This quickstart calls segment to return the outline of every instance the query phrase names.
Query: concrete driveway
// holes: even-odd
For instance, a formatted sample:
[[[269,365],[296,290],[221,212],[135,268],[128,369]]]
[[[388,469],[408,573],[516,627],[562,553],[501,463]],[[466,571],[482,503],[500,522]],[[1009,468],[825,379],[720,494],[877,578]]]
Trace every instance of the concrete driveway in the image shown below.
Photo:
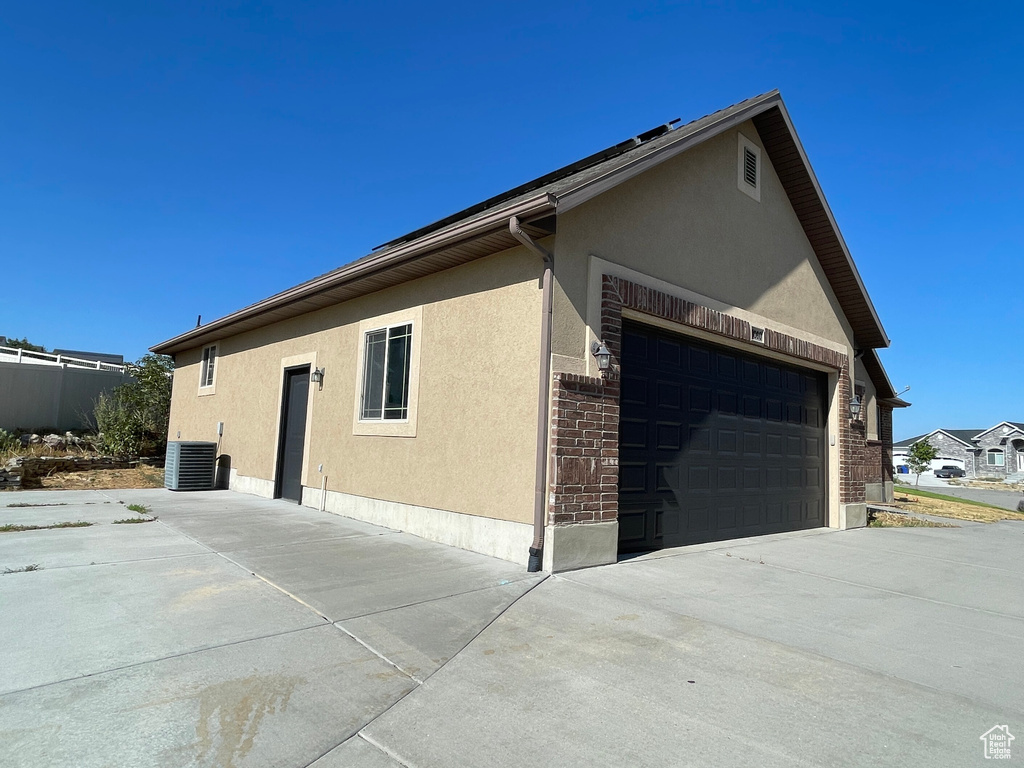
[[[163,490],[77,493],[29,492],[0,495],[0,523],[93,520],[93,527],[0,534],[0,571],[39,563],[43,570],[0,575],[0,752],[9,766],[399,766],[934,765],[983,765],[982,734],[998,723],[1024,734],[1024,557],[1024,524],[1012,522],[947,529],[875,529],[802,533],[684,549],[543,579],[514,565],[316,511],[225,492],[175,495]],[[117,501],[145,503],[160,517],[153,524],[111,525],[124,511]],[[12,502],[66,505],[3,508]]]

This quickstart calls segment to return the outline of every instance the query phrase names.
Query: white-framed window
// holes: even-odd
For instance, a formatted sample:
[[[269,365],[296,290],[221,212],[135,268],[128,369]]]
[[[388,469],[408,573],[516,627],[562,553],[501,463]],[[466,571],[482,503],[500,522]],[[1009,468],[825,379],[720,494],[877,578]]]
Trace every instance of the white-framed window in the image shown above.
[[[1001,467],[1005,465],[1005,456],[1003,450],[999,449],[989,449],[986,454],[987,466],[997,466]]]
[[[760,203],[762,168],[761,148],[739,132],[738,136],[737,181],[738,189]]]
[[[363,370],[360,412],[360,421],[391,420],[407,420],[409,415],[410,381],[412,356],[413,324],[411,322],[365,331],[363,338]]]
[[[209,389],[214,386],[217,354],[217,345],[210,345],[203,349],[200,371],[200,381],[199,386],[201,390]]]
[[[352,406],[352,435],[415,438],[417,434],[420,364],[424,327],[422,306],[415,306],[360,320],[352,340],[354,371]]]

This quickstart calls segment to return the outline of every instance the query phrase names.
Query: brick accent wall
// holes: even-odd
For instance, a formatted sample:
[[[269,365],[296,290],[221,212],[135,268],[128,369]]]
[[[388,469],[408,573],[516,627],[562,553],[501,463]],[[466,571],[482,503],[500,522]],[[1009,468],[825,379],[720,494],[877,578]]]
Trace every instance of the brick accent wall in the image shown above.
[[[550,441],[551,463],[550,468],[549,523],[557,525],[614,521],[617,514],[619,389],[617,379],[607,380],[567,373],[555,373],[554,378],[552,420]]]
[[[830,367],[839,373],[841,403],[849,403],[852,391],[847,354],[766,328],[763,345],[752,343],[750,322],[621,278],[605,275],[602,282],[601,338],[612,354],[612,366],[599,378],[563,373],[554,375],[549,477],[549,523],[555,525],[609,521],[617,519],[619,380],[623,308],[745,343],[753,354],[762,348]],[[868,450],[865,421],[851,421],[845,408],[840,419],[838,441],[840,449],[840,503],[864,502],[868,464],[877,467],[878,450]],[[889,413],[889,442],[891,446],[891,409]]]
[[[882,482],[893,482],[896,473],[893,467],[893,410],[887,406],[879,406],[879,441],[883,444],[879,445],[879,460],[882,464]]]
[[[838,440],[840,451],[840,486],[839,491],[840,503],[862,503],[866,500],[865,487],[870,459],[866,436],[866,422],[864,418],[855,421],[849,418],[849,410],[841,406],[840,411]],[[844,365],[840,373],[839,382],[839,404],[848,404],[854,394],[848,365]]]

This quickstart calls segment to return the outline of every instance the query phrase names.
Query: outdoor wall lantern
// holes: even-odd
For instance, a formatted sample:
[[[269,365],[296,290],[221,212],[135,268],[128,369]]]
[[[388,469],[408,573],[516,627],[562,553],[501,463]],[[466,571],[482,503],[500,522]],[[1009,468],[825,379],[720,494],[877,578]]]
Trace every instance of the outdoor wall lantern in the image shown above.
[[[592,344],[592,353],[597,361],[598,369],[602,371],[609,369],[611,360],[611,354],[604,342],[594,341]]]
[[[855,394],[850,402],[850,412],[852,420],[858,420],[861,410],[861,400],[859,396]]]
[[[311,380],[318,385],[318,390],[322,391],[323,385],[325,368],[315,368],[311,376]]]

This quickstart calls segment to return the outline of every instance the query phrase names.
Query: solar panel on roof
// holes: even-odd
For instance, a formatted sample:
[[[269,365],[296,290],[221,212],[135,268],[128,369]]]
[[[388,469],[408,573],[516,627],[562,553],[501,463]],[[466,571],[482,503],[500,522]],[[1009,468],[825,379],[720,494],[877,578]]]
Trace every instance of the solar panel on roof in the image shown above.
[[[605,149],[479,203],[378,246],[372,250],[376,251],[416,239],[446,226],[451,223],[467,218],[513,198],[555,182],[627,152],[673,130],[675,125],[681,121],[680,117]]]

